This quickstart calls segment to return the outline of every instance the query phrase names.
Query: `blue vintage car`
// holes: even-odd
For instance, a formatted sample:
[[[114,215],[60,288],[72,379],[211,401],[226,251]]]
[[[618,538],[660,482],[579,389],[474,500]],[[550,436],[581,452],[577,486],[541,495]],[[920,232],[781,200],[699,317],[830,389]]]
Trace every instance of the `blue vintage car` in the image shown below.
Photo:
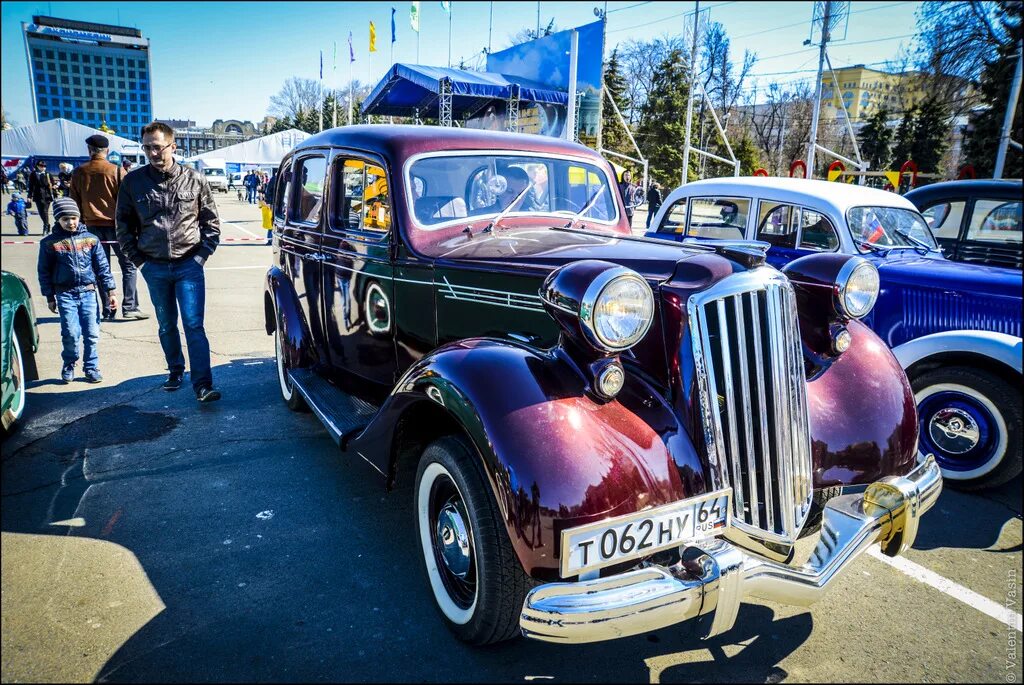
[[[804,179],[740,177],[702,180],[684,185],[671,193],[653,220],[648,237],[680,241],[696,240],[761,241],[769,244],[768,261],[782,270],[801,257],[829,252],[860,255],[875,265],[882,286],[876,306],[864,319],[893,349],[912,383],[918,407],[922,453],[934,452],[949,483],[968,490],[1002,484],[1021,472],[1022,277],[1020,271],[948,261],[942,254],[927,224],[911,202],[896,194],[859,186]]]

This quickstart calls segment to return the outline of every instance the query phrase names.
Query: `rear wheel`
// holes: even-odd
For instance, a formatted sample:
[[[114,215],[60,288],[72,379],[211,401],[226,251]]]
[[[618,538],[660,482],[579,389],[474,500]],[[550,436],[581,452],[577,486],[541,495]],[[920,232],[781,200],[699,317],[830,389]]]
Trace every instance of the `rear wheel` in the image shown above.
[[[424,452],[417,470],[414,499],[417,538],[420,542],[427,577],[438,608],[446,625],[460,640],[477,645],[499,642],[519,635],[519,620],[526,593],[534,584],[520,566],[487,485],[477,466],[472,448],[461,438],[448,436],[431,443]]]
[[[8,410],[7,430],[11,430],[16,422],[20,419],[24,412],[26,401],[25,381],[24,360],[18,335],[16,331],[12,331],[11,339],[12,345],[11,374],[11,382],[13,393],[11,404]]]
[[[275,327],[275,351],[277,372],[281,394],[289,409],[296,411],[308,411],[308,407],[300,394],[295,388],[288,372],[289,368],[283,352],[280,333],[280,325]]]
[[[947,484],[960,489],[974,490],[998,486],[1008,481],[1021,472],[1022,462],[1021,440],[1022,406],[1020,389],[987,371],[970,367],[945,367],[923,373],[912,380],[918,410],[921,452],[934,454]]]

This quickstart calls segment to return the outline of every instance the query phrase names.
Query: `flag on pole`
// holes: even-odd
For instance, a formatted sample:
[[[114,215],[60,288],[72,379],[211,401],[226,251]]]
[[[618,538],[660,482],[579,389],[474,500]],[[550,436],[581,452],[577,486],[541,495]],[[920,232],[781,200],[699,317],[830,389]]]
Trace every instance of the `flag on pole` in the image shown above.
[[[350,50],[350,63],[354,62],[355,60],[353,44],[353,35],[351,31],[349,32],[348,42]]]
[[[411,27],[415,32],[419,33],[419,0],[412,0],[410,7],[410,21]]]
[[[393,6],[391,9],[391,42],[392,44],[396,42],[396,28],[395,17],[396,11]]]
[[[451,2],[449,1],[441,1],[440,3],[445,12],[449,14],[450,16],[451,10]]]
[[[369,53],[376,52],[376,47],[375,43],[376,39],[376,34],[375,25],[373,21],[369,21]]]

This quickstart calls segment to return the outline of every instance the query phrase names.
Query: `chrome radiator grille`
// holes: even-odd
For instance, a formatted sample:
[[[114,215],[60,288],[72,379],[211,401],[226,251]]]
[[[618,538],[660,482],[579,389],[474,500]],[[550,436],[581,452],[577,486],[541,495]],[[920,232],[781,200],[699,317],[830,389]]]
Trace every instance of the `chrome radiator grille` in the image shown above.
[[[793,291],[786,277],[771,269],[763,268],[728,277],[711,288],[690,298],[688,309],[700,398],[703,433],[713,474],[721,480],[712,487],[733,487],[733,521],[736,528],[770,541],[794,542],[806,519],[811,503],[811,462],[804,372]]]

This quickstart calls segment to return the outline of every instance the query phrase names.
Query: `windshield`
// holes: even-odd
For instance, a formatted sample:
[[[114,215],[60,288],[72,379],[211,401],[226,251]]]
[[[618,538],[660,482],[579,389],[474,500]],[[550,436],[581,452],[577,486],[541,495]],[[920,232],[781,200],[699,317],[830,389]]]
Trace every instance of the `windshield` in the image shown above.
[[[847,219],[854,240],[860,252],[871,252],[873,247],[884,248],[937,249],[935,241],[926,223],[919,213],[911,210],[888,207],[855,207],[848,210]]]
[[[223,169],[214,168],[207,168],[203,170],[206,176],[225,176]]]
[[[508,209],[505,216],[550,215],[570,219],[583,210],[578,226],[591,222],[612,226],[618,222],[618,208],[614,198],[617,191],[602,168],[581,160],[527,155],[468,154],[463,155],[442,155],[420,158],[407,168],[407,192],[417,223],[428,229],[438,228],[454,221],[495,216]]]

